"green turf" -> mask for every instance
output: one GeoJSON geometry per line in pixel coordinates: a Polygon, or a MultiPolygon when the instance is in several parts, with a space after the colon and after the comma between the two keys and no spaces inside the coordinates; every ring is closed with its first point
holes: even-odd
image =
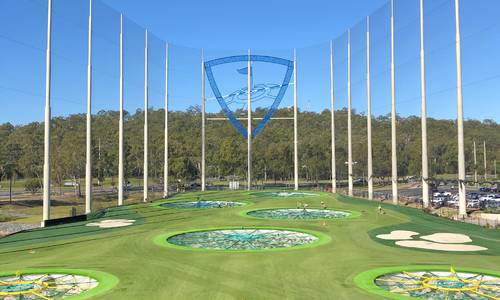
{"type": "Polygon", "coordinates": [[[414,209],[384,205],[387,214],[381,215],[377,213],[377,203],[341,197],[337,199],[333,195],[322,193],[315,197],[292,198],[266,197],[256,197],[245,191],[180,194],[172,201],[195,200],[199,195],[205,200],[253,201],[252,210],[274,207],[294,207],[298,199],[312,208],[319,208],[322,200],[328,208],[361,212],[361,216],[357,218],[328,220],[272,220],[240,217],[240,212],[249,208],[245,206],[232,208],[187,210],[160,208],[151,204],[135,205],[108,212],[117,218],[129,218],[141,220],[139,224],[119,229],[86,231],[88,227],[76,224],[16,235],[0,240],[0,260],[3,270],[17,270],[25,268],[72,268],[102,271],[117,276],[120,281],[116,287],[104,296],[95,299],[351,299],[385,299],[360,289],[353,280],[357,274],[374,268],[414,265],[452,265],[458,268],[477,268],[498,270],[500,265],[500,232],[428,216],[414,209]],[[193,251],[156,245],[153,241],[156,236],[197,229],[242,226],[272,226],[315,231],[330,237],[331,241],[320,246],[286,251],[243,252],[193,251]],[[474,241],[488,246],[488,253],[450,253],[407,249],[388,245],[373,239],[374,229],[397,225],[418,227],[422,233],[425,228],[434,228],[440,232],[452,230],[469,235],[474,241]],[[31,254],[28,249],[34,249],[35,253],[31,254]]]}

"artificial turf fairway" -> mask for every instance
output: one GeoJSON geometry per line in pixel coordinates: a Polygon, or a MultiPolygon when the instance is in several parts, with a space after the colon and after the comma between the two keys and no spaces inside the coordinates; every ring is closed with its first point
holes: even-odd
{"type": "Polygon", "coordinates": [[[244,192],[207,192],[177,195],[173,200],[195,200],[198,195],[205,200],[246,200],[255,203],[251,206],[222,209],[201,209],[187,210],[162,208],[149,204],[135,205],[111,211],[109,217],[138,219],[137,225],[116,229],[102,229],[85,227],[82,223],[19,234],[0,240],[0,262],[2,271],[14,271],[26,268],[73,268],[103,271],[117,276],[120,281],[114,289],[96,299],[347,299],[383,299],[376,295],[368,294],[355,286],[353,279],[358,273],[374,268],[414,264],[439,265],[489,269],[497,272],[500,268],[500,232],[445,220],[426,215],[414,209],[384,205],[387,214],[379,215],[376,208],[379,204],[322,193],[320,196],[299,198],[256,197],[244,192]],[[267,252],[241,253],[181,250],[159,246],[153,243],[154,236],[175,231],[232,226],[250,226],[254,225],[306,229],[322,232],[330,236],[332,241],[327,244],[312,248],[267,252]],[[457,232],[469,235],[475,243],[490,248],[486,253],[464,254],[406,249],[375,241],[372,236],[388,225],[389,231],[398,228],[412,230],[423,233],[432,232],[457,232]],[[246,218],[237,213],[242,210],[277,207],[295,207],[297,201],[310,204],[310,208],[319,207],[321,201],[325,201],[329,208],[352,210],[363,213],[360,217],[351,219],[327,220],[325,227],[323,221],[273,220],[246,218]],[[28,249],[33,249],[36,253],[30,254],[28,249]]]}

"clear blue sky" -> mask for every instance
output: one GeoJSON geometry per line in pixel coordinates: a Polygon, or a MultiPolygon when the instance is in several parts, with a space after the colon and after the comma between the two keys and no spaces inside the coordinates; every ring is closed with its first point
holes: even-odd
{"type": "MultiPolygon", "coordinates": [[[[292,58],[293,48],[297,48],[299,101],[302,109],[319,111],[329,107],[329,39],[335,39],[335,74],[336,108],[346,107],[346,29],[352,27],[352,89],[353,107],[359,111],[366,111],[364,16],[372,14],[372,85],[374,114],[379,115],[389,114],[389,11],[385,0],[313,1],[220,1],[102,0],[106,5],[94,0],[94,72],[93,85],[94,111],[118,108],[118,55],[119,11],[125,15],[125,44],[126,110],[133,111],[143,106],[143,28],[147,28],[155,35],[150,37],[150,105],[156,108],[163,107],[163,39],[170,43],[170,97],[172,109],[183,109],[200,103],[200,49],[204,47],[206,59],[244,53],[250,48],[253,53],[292,58]]],[[[43,119],[44,59],[46,16],[46,0],[1,0],[0,5],[0,103],[0,123],[9,122],[20,124],[43,119]]],[[[500,0],[462,0],[462,24],[465,110],[467,118],[500,120],[499,92],[500,80],[500,0]]],[[[53,116],[85,112],[86,90],[86,28],[87,0],[54,0],[53,116]]],[[[430,117],[453,119],[456,115],[455,94],[455,62],[453,0],[426,0],[427,83],[430,117]]],[[[397,0],[396,5],[396,78],[398,112],[403,116],[419,114],[419,49],[418,0],[397,0]]],[[[244,84],[244,77],[229,69],[226,74],[219,75],[221,85],[227,84],[227,93],[244,84]]],[[[271,78],[273,73],[255,67],[255,83],[279,83],[278,76],[271,78]]],[[[284,98],[282,106],[291,105],[291,89],[284,98]]],[[[219,109],[213,99],[208,105],[211,112],[219,109]]],[[[207,97],[212,97],[207,86],[207,97]]]]}

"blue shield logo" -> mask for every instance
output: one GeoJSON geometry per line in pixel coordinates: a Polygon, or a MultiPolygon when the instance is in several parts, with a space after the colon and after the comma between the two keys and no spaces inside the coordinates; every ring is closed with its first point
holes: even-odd
{"type": "MultiPolygon", "coordinates": [[[[228,106],[228,100],[241,95],[248,93],[248,88],[244,88],[237,92],[231,94],[227,96],[223,96],[215,79],[213,68],[221,65],[233,63],[246,62],[250,59],[251,62],[261,62],[286,66],[286,71],[284,77],[280,85],[276,84],[267,85],[263,84],[252,85],[251,91],[251,95],[263,93],[268,89],[278,90],[277,94],[273,96],[274,99],[266,114],[252,132],[252,137],[255,138],[267,124],[279,106],[287,90],[293,71],[293,61],[276,57],[259,55],[240,55],[238,56],[231,56],[212,60],[205,62],[205,72],[213,93],[224,113],[231,123],[245,139],[247,136],[247,130],[237,118],[232,110],[228,106]]],[[[238,74],[248,74],[248,67],[237,69],[238,74]]],[[[253,67],[249,71],[253,76],[253,67]]]]}

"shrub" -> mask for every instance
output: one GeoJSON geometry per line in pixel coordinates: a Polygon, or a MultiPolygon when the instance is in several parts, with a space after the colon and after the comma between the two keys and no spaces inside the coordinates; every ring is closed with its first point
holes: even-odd
{"type": "Polygon", "coordinates": [[[25,191],[31,192],[33,194],[37,193],[42,187],[40,181],[36,179],[28,179],[25,183],[24,188],[25,186],[25,191]]]}

